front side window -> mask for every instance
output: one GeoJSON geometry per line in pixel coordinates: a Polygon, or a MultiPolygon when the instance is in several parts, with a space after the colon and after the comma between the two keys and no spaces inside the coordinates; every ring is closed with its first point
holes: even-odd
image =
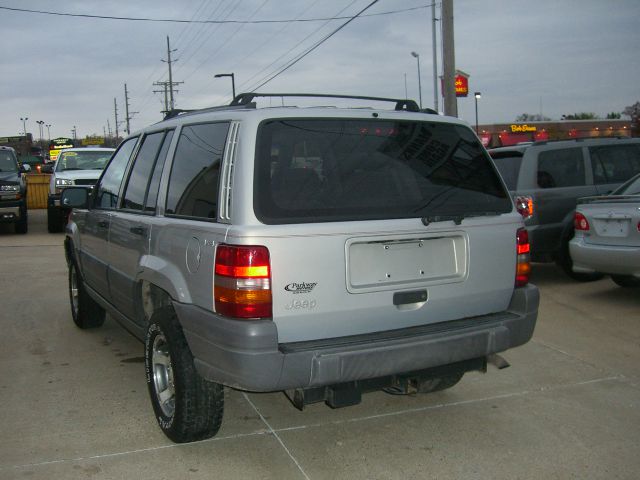
{"type": "Polygon", "coordinates": [[[594,183],[599,184],[618,183],[626,181],[635,174],[640,172],[640,145],[635,144],[631,145],[603,146],[589,148],[594,178],[594,183]]]}
{"type": "Polygon", "coordinates": [[[130,173],[124,195],[123,203],[122,207],[127,209],[142,210],[144,205],[146,195],[150,177],[156,163],[156,159],[165,134],[164,132],[157,132],[145,136],[141,145],[130,173]]]}
{"type": "Polygon", "coordinates": [[[498,175],[480,142],[469,128],[446,123],[357,119],[291,119],[266,121],[259,127],[254,187],[254,209],[258,218],[265,223],[301,223],[310,222],[481,215],[511,212],[511,203],[498,175]]]}
{"type": "Polygon", "coordinates": [[[167,194],[165,214],[183,216],[196,219],[216,219],[218,198],[220,166],[229,125],[228,123],[210,123],[182,127],[172,165],[167,194]]]}
{"type": "Polygon", "coordinates": [[[126,168],[138,138],[130,138],[121,144],[106,168],[96,188],[95,203],[94,205],[99,208],[112,209],[117,207],[119,198],[119,191],[126,168]]]}
{"type": "Polygon", "coordinates": [[[581,148],[569,148],[567,149],[552,150],[540,152],[538,159],[537,184],[541,188],[551,188],[581,186],[586,185],[584,162],[581,148]]]}

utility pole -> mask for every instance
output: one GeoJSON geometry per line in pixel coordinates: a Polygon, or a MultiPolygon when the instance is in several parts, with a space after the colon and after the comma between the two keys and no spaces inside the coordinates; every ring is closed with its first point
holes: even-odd
{"type": "Polygon", "coordinates": [[[115,133],[116,145],[118,142],[119,133],[118,128],[118,111],[116,99],[114,96],[114,102],[115,122],[115,133]]]}
{"type": "MultiPolygon", "coordinates": [[[[171,60],[171,52],[175,52],[177,49],[171,50],[170,45],[169,36],[167,36],[167,60],[160,60],[168,64],[169,82],[157,82],[153,85],[159,84],[163,84],[167,83],[168,87],[169,99],[168,106],[164,106],[167,112],[172,110],[175,108],[174,93],[174,85],[181,84],[185,82],[174,82],[172,75],[172,63],[178,60],[171,60]]],[[[167,104],[166,100],[164,104],[167,104]]]]}
{"type": "Polygon", "coordinates": [[[453,0],[442,0],[442,28],[443,60],[443,78],[444,112],[445,115],[457,117],[457,100],[455,90],[455,57],[454,34],[453,9],[453,0]]]}
{"type": "Polygon", "coordinates": [[[438,113],[438,98],[439,94],[438,83],[438,68],[437,61],[438,63],[437,52],[436,25],[437,20],[436,15],[436,4],[435,0],[434,0],[431,6],[432,14],[432,45],[433,67],[433,78],[434,100],[434,110],[438,113]]]}
{"type": "Polygon", "coordinates": [[[130,121],[132,118],[134,114],[138,113],[140,112],[130,112],[129,109],[129,99],[128,94],[127,85],[125,82],[124,86],[125,98],[125,103],[126,125],[126,132],[128,136],[130,133],[130,121]]]}

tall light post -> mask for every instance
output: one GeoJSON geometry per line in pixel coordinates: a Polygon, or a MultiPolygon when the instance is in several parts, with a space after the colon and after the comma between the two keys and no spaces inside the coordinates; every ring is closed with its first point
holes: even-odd
{"type": "Polygon", "coordinates": [[[25,139],[26,141],[27,133],[26,126],[26,122],[28,119],[28,117],[21,117],[20,119],[23,123],[23,128],[25,139]]]}
{"type": "Polygon", "coordinates": [[[71,131],[73,136],[73,139],[74,147],[76,146],[77,136],[77,130],[75,125],[74,125],[71,131]]]}
{"type": "Polygon", "coordinates": [[[40,148],[43,149],[43,137],[44,127],[43,127],[45,122],[41,120],[35,122],[39,125],[39,138],[40,148]]]}
{"type": "Polygon", "coordinates": [[[479,134],[478,127],[478,101],[481,97],[481,92],[476,92],[474,93],[475,101],[475,120],[476,132],[477,136],[479,134]]]}
{"type": "Polygon", "coordinates": [[[419,84],[419,105],[422,110],[422,102],[421,85],[421,81],[420,62],[420,58],[419,54],[412,50],[411,55],[417,59],[418,80],[419,84]]]}
{"type": "Polygon", "coordinates": [[[226,74],[217,74],[213,77],[217,78],[226,77],[231,77],[232,85],[232,90],[234,100],[236,96],[235,88],[235,84],[234,73],[230,73],[226,74]]]}
{"type": "Polygon", "coordinates": [[[51,142],[50,127],[52,126],[51,124],[47,124],[44,126],[46,126],[48,133],[48,139],[49,145],[51,142]]]}

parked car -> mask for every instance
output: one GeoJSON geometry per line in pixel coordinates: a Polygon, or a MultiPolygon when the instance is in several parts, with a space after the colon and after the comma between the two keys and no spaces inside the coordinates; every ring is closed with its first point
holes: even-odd
{"type": "Polygon", "coordinates": [[[70,148],[61,151],[55,164],[44,170],[52,173],[50,181],[47,205],[47,219],[48,231],[52,233],[61,232],[66,222],[66,217],[60,209],[60,192],[68,186],[79,185],[90,187],[94,185],[114,151],[112,148],[70,148]]]}
{"type": "Polygon", "coordinates": [[[25,234],[28,230],[27,189],[26,181],[23,174],[31,170],[28,164],[19,165],[15,151],[12,147],[0,146],[0,222],[5,223],[14,223],[15,233],[25,234]]]}
{"type": "Polygon", "coordinates": [[[572,267],[573,263],[568,244],[574,235],[574,215],[577,199],[581,197],[608,194],[640,171],[640,138],[593,138],[571,140],[535,142],[529,145],[496,148],[489,151],[516,203],[518,209],[524,217],[531,244],[531,257],[534,262],[556,261],[568,275],[577,280],[584,281],[594,280],[603,277],[598,273],[577,272],[572,267]]]}
{"type": "Polygon", "coordinates": [[[611,194],[604,196],[591,197],[579,199],[575,215],[575,235],[570,244],[570,249],[574,271],[582,273],[598,272],[611,275],[612,281],[623,287],[640,287],[640,174],[634,177],[611,194]]]}
{"type": "MultiPolygon", "coordinates": [[[[538,310],[538,289],[529,283],[528,239],[523,223],[484,148],[468,125],[457,119],[422,113],[414,101],[392,100],[395,110],[352,108],[256,108],[255,99],[270,95],[242,94],[228,106],[185,113],[146,128],[123,140],[92,192],[71,186],[62,192],[62,204],[73,208],[65,238],[72,317],[79,328],[100,327],[107,311],[145,344],[146,377],[152,405],[161,429],[176,443],[212,437],[221,426],[225,388],[263,392],[284,391],[298,409],[320,400],[335,408],[359,403],[363,392],[384,389],[393,393],[429,392],[454,386],[468,370],[484,370],[492,355],[527,342],[532,337],[538,310]]],[[[352,97],[352,101],[367,102],[370,97],[352,97]]]]}

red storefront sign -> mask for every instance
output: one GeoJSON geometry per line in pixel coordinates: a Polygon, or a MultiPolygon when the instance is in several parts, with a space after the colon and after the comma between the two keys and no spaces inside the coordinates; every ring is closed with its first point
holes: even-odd
{"type": "Polygon", "coordinates": [[[469,89],[468,86],[468,77],[459,73],[455,77],[455,85],[456,97],[467,97],[469,89]]]}

